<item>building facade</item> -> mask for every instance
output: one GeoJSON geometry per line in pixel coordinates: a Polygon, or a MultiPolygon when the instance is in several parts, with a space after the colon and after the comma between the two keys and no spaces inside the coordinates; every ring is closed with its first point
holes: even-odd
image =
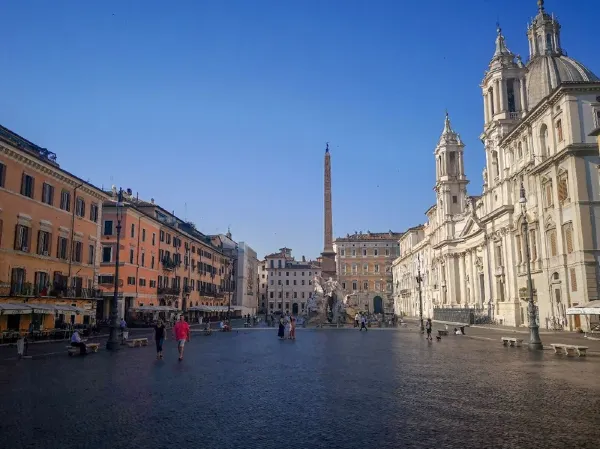
{"type": "MultiPolygon", "coordinates": [[[[408,267],[407,261],[426,246],[430,256],[424,257],[425,289],[431,298],[434,310],[448,308],[471,308],[502,324],[514,326],[528,325],[527,300],[527,264],[530,263],[539,323],[542,328],[585,328],[578,316],[568,317],[565,309],[598,299],[599,226],[593,218],[599,213],[598,149],[589,133],[600,124],[600,79],[583,65],[565,54],[561,46],[561,28],[556,18],[545,11],[544,2],[540,0],[537,15],[527,29],[530,56],[526,65],[508,49],[502,31],[498,29],[494,54],[482,82],[484,127],[480,138],[485,147],[486,165],[483,171],[483,193],[479,196],[467,195],[463,158],[464,145],[446,117],[443,131],[435,150],[436,176],[436,203],[428,210],[421,240],[406,247],[401,257],[396,260],[394,273],[400,276],[400,266],[408,267]]],[[[405,304],[402,299],[402,277],[397,278],[396,308],[417,317],[414,299],[405,304]]]]}
{"type": "MultiPolygon", "coordinates": [[[[183,312],[192,322],[200,317],[224,316],[228,309],[228,299],[231,259],[224,254],[223,248],[215,244],[211,238],[197,230],[194,224],[183,220],[151,201],[147,202],[135,197],[130,193],[125,193],[120,207],[121,225],[119,252],[119,314],[130,320],[143,320],[149,315],[156,318],[159,306],[167,316],[183,312]]],[[[117,232],[117,192],[114,188],[104,206],[104,213],[102,219],[102,241],[99,283],[105,298],[101,314],[108,316],[109,300],[114,291],[117,232]]]]}
{"type": "Polygon", "coordinates": [[[292,256],[292,250],[288,248],[282,248],[279,252],[268,255],[259,265],[260,297],[262,302],[268,305],[268,313],[290,313],[294,315],[303,315],[307,313],[306,306],[314,291],[314,278],[321,275],[321,268],[316,262],[308,261],[303,257],[301,261],[296,261],[292,256]]]}
{"type": "Polygon", "coordinates": [[[51,329],[60,323],[91,324],[95,315],[100,232],[100,219],[102,212],[102,203],[107,198],[103,191],[60,168],[55,154],[34,144],[0,125],[0,303],[11,303],[46,304],[47,308],[39,307],[40,313],[20,314],[0,314],[0,330],[18,330],[27,329],[33,320],[36,327],[51,329]]]}
{"type": "Polygon", "coordinates": [[[394,309],[393,301],[392,276],[392,263],[399,255],[399,240],[402,234],[396,232],[374,233],[368,232],[366,233],[357,233],[336,239],[333,246],[336,254],[336,266],[338,281],[345,294],[354,295],[360,308],[371,313],[392,313],[394,309]]]}

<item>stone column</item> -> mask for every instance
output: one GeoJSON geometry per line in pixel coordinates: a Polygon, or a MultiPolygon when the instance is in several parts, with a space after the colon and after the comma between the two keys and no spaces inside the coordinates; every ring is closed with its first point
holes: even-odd
{"type": "Polygon", "coordinates": [[[466,286],[465,263],[465,253],[459,253],[457,260],[459,271],[459,289],[458,293],[457,302],[463,306],[466,304],[466,286]]]}
{"type": "Polygon", "coordinates": [[[492,121],[493,119],[492,107],[494,99],[492,94],[489,90],[487,95],[488,101],[487,100],[488,107],[488,112],[489,120],[487,121],[492,121]]]}
{"type": "Polygon", "coordinates": [[[520,78],[519,79],[519,83],[520,103],[521,111],[526,111],[527,109],[526,91],[526,87],[525,82],[523,77],[522,77],[520,78]]]}

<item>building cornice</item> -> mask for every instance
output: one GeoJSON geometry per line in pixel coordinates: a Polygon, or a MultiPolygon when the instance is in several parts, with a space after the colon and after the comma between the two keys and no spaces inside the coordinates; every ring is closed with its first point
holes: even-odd
{"type": "Polygon", "coordinates": [[[0,152],[10,158],[22,164],[72,187],[77,189],[101,201],[108,199],[108,195],[99,188],[83,180],[61,168],[36,158],[21,150],[14,149],[4,145],[0,144],[0,152]]]}

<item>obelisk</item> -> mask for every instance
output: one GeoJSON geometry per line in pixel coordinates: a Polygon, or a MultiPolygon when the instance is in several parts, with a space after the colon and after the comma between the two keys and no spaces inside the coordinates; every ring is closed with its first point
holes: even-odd
{"type": "Polygon", "coordinates": [[[326,145],[324,161],[324,249],[321,254],[322,260],[321,270],[323,279],[327,279],[330,277],[334,279],[336,278],[336,270],[335,253],[333,249],[332,209],[331,174],[331,161],[328,143],[326,145]]]}

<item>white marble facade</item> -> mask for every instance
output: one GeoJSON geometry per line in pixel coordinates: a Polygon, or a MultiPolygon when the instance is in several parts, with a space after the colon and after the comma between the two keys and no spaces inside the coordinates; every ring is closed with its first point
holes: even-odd
{"type": "Polygon", "coordinates": [[[525,64],[508,50],[502,31],[498,29],[495,52],[481,84],[484,109],[484,128],[480,138],[484,145],[486,157],[481,195],[468,195],[463,157],[464,145],[446,115],[443,133],[435,149],[436,175],[436,203],[426,213],[428,222],[409,231],[400,239],[401,255],[393,264],[395,311],[418,317],[418,291],[415,280],[417,269],[416,254],[420,255],[425,316],[432,316],[433,307],[475,307],[501,324],[519,326],[528,324],[526,285],[526,250],[522,224],[525,211],[529,223],[530,259],[540,327],[586,328],[588,324],[584,318],[566,316],[565,309],[598,299],[598,274],[600,226],[600,198],[598,174],[599,155],[590,132],[600,124],[600,80],[580,63],[565,55],[561,47],[560,26],[554,17],[546,13],[543,2],[538,2],[538,14],[528,28],[530,60],[525,64]],[[524,188],[527,201],[524,211],[519,203],[521,182],[524,188]]]}

